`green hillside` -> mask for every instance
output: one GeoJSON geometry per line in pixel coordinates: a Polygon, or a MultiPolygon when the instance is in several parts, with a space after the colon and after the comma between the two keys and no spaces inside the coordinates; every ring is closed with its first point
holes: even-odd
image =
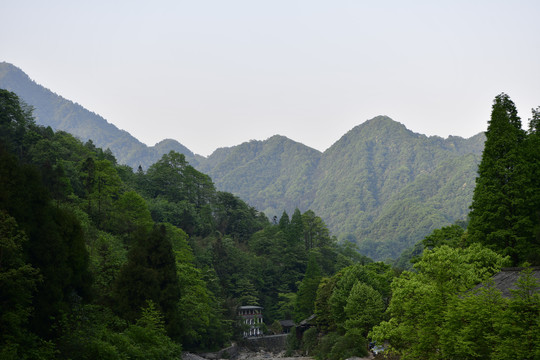
{"type": "Polygon", "coordinates": [[[363,251],[376,259],[398,256],[400,252],[428,234],[434,229],[451,223],[466,216],[471,200],[483,136],[479,135],[467,140],[457,137],[445,139],[416,134],[389,118],[381,116],[373,119],[351,130],[323,154],[315,180],[316,194],[310,207],[322,216],[333,231],[341,237],[353,238],[360,244],[363,251]]]}
{"type": "Polygon", "coordinates": [[[436,229],[466,217],[474,189],[477,165],[483,148],[484,135],[480,134],[469,139],[430,137],[414,133],[386,116],[379,116],[354,128],[322,154],[286,138],[275,136],[265,141],[253,141],[229,148],[219,149],[198,165],[200,170],[210,175],[218,188],[235,193],[271,217],[280,215],[283,209],[290,213],[297,207],[304,211],[311,209],[321,216],[336,236],[358,242],[363,253],[375,259],[396,258],[403,251],[436,229]]]}
{"type": "Polygon", "coordinates": [[[270,216],[279,216],[286,209],[292,214],[295,208],[308,209],[313,197],[313,177],[321,156],[320,152],[282,136],[274,136],[265,141],[252,141],[230,148],[217,150],[207,159],[199,164],[199,169],[203,172],[208,173],[215,181],[216,186],[221,189],[227,189],[254,205],[270,216]]]}
{"type": "Polygon", "coordinates": [[[376,259],[396,258],[403,250],[412,246],[435,229],[465,218],[468,213],[474,187],[477,167],[485,139],[482,133],[468,139],[452,136],[446,139],[435,136],[430,137],[412,132],[403,125],[385,116],[379,116],[352,129],[323,153],[282,136],[275,136],[263,141],[252,141],[228,148],[220,148],[207,158],[195,154],[175,140],[166,139],[152,147],[148,147],[99,116],[37,84],[19,69],[9,63],[0,63],[0,87],[13,91],[35,108],[34,114],[38,124],[69,132],[84,141],[91,139],[96,146],[110,149],[120,163],[136,168],[141,165],[145,170],[171,150],[185,155],[187,161],[200,171],[210,176],[219,190],[233,193],[265,213],[269,218],[280,217],[283,211],[292,214],[297,207],[302,211],[313,210],[323,219],[335,236],[358,243],[363,253],[376,259]]]}
{"type": "Polygon", "coordinates": [[[22,70],[7,62],[0,62],[0,88],[14,92],[28,104],[35,108],[33,114],[38,125],[49,126],[54,130],[61,130],[71,133],[84,142],[91,139],[95,146],[105,149],[109,148],[115,155],[119,163],[126,164],[134,168],[140,165],[145,169],[160,159],[162,155],[172,150],[184,154],[187,160],[194,164],[197,162],[193,153],[179,142],[170,139],[164,140],[152,147],[145,145],[125,131],[108,122],[102,117],[86,109],[80,105],[66,99],[31,80],[22,70]]]}

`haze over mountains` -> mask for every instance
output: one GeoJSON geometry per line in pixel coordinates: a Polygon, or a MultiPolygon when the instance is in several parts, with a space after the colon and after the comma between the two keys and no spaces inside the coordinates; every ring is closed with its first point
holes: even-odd
{"type": "Polygon", "coordinates": [[[252,141],[228,148],[220,148],[206,158],[195,154],[177,141],[168,139],[149,147],[99,116],[35,83],[23,71],[8,63],[0,63],[0,87],[15,92],[26,102],[35,108],[34,115],[38,124],[69,132],[84,141],[91,139],[96,146],[111,150],[119,162],[136,168],[140,165],[145,169],[171,150],[183,153],[193,166],[210,176],[218,189],[234,193],[270,217],[281,215],[284,210],[291,215],[296,207],[303,211],[310,209],[323,219],[336,236],[358,242],[363,253],[375,259],[396,258],[402,251],[429,234],[432,230],[466,218],[474,189],[477,165],[480,160],[485,138],[482,133],[465,140],[459,137],[440,138],[413,133],[403,125],[385,116],[376,117],[352,129],[323,153],[282,136],[277,135],[263,141],[252,141]]]}

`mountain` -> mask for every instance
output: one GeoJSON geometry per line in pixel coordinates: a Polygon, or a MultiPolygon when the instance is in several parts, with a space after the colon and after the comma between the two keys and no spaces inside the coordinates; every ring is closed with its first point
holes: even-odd
{"type": "Polygon", "coordinates": [[[109,148],[120,163],[136,168],[140,165],[145,169],[161,158],[163,154],[172,150],[184,154],[189,162],[193,164],[197,163],[197,157],[188,149],[177,141],[169,139],[164,140],[152,147],[148,147],[125,131],[108,122],[102,117],[86,109],[80,105],[64,98],[36,83],[20,69],[11,64],[4,62],[0,62],[0,88],[14,92],[28,104],[34,107],[34,116],[37,124],[50,127],[54,130],[60,130],[68,132],[85,142],[91,139],[95,146],[105,149],[109,148]]]}
{"type": "Polygon", "coordinates": [[[323,218],[334,234],[341,238],[358,242],[363,253],[375,259],[396,258],[402,251],[427,235],[433,230],[466,217],[474,189],[477,165],[480,159],[485,138],[482,133],[468,139],[452,136],[446,139],[435,136],[430,137],[412,132],[403,125],[385,116],[379,116],[352,129],[323,153],[278,135],[264,141],[253,141],[229,148],[219,149],[198,166],[200,170],[210,175],[218,188],[237,194],[269,216],[280,216],[284,209],[290,214],[296,206],[302,211],[310,209],[323,218]]]}
{"type": "Polygon", "coordinates": [[[145,169],[171,150],[184,154],[189,162],[200,171],[209,175],[219,190],[234,193],[269,216],[280,216],[284,210],[291,214],[297,206],[302,212],[310,209],[323,219],[334,234],[340,238],[357,242],[363,253],[377,260],[398,257],[403,250],[412,246],[435,229],[466,218],[475,185],[476,172],[486,136],[482,133],[467,139],[451,136],[446,139],[414,133],[401,124],[385,116],[379,116],[353,128],[323,153],[278,134],[264,141],[252,141],[231,147],[218,149],[207,158],[195,154],[175,140],[166,139],[150,148],[99,116],[35,83],[24,72],[10,64],[0,62],[0,87],[17,93],[24,101],[35,107],[36,122],[54,129],[67,131],[84,140],[92,139],[96,146],[111,149],[119,162],[136,168],[139,164],[145,169]]]}
{"type": "Polygon", "coordinates": [[[322,217],[336,234],[343,236],[353,236],[364,252],[375,258],[396,257],[406,248],[414,243],[413,239],[420,240],[434,229],[451,223],[467,215],[475,184],[476,170],[482,150],[483,134],[467,140],[457,137],[445,139],[417,134],[387,117],[380,116],[355,127],[328,149],[322,156],[315,180],[316,193],[310,208],[322,217]]]}
{"type": "Polygon", "coordinates": [[[270,216],[279,215],[286,209],[291,213],[297,207],[307,209],[313,196],[312,181],[321,156],[320,152],[311,148],[282,136],[276,135],[264,141],[250,141],[234,147],[218,149],[205,160],[199,163],[198,169],[208,174],[214,180],[216,187],[236,194],[270,216]]]}

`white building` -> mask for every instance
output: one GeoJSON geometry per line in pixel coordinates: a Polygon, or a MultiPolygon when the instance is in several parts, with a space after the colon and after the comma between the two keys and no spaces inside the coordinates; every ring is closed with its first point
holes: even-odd
{"type": "Polygon", "coordinates": [[[243,324],[250,326],[244,332],[244,337],[261,336],[264,334],[261,328],[263,324],[262,307],[256,306],[240,306],[238,309],[238,314],[243,324]]]}

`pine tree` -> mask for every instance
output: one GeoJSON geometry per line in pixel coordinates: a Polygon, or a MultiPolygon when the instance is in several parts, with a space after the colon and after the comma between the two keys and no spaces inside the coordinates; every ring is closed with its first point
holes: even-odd
{"type": "Polygon", "coordinates": [[[127,262],[120,272],[116,288],[116,294],[117,311],[125,318],[130,321],[135,321],[141,315],[141,310],[149,300],[153,301],[164,316],[169,336],[174,337],[178,335],[179,330],[178,311],[177,307],[180,296],[180,287],[176,270],[176,263],[171,244],[166,235],[165,227],[161,226],[153,229],[149,235],[139,237],[138,241],[129,252],[127,262]]]}
{"type": "Polygon", "coordinates": [[[526,188],[522,189],[527,193],[524,193],[524,198],[526,202],[527,213],[529,220],[530,241],[523,245],[527,245],[522,251],[526,256],[526,260],[533,265],[540,265],[540,106],[536,109],[532,109],[532,117],[529,121],[529,129],[524,150],[526,162],[527,176],[529,183],[526,188]]]}
{"type": "Polygon", "coordinates": [[[318,287],[322,277],[321,274],[321,270],[317,262],[316,254],[312,252],[309,257],[308,263],[305,275],[299,287],[296,300],[295,312],[297,321],[300,321],[308,317],[314,313],[315,301],[318,287]]]}
{"type": "Polygon", "coordinates": [[[478,175],[471,208],[468,230],[471,240],[484,244],[506,255],[510,255],[514,263],[518,265],[523,259],[518,249],[520,244],[529,240],[523,230],[523,206],[522,189],[526,182],[525,169],[522,153],[522,144],[525,138],[525,133],[521,128],[521,122],[514,104],[506,94],[502,93],[495,98],[491,116],[486,134],[486,140],[482,158],[478,171],[478,175]]]}
{"type": "Polygon", "coordinates": [[[288,215],[286,211],[283,211],[282,215],[279,220],[279,226],[280,230],[285,231],[287,230],[290,224],[290,220],[288,215]]]}

